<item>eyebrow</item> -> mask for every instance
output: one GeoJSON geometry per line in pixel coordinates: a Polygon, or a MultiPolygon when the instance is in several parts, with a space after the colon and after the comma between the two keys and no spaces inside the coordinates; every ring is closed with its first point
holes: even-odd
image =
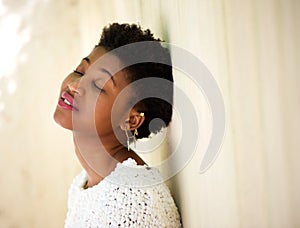
{"type": "MultiPolygon", "coordinates": [[[[111,79],[113,82],[114,86],[116,86],[116,84],[112,74],[107,70],[103,68],[100,68],[101,71],[109,75],[111,79]]],[[[90,65],[91,62],[89,58],[87,57],[86,57],[81,60],[84,60],[90,65]]]]}
{"type": "Polygon", "coordinates": [[[108,74],[113,82],[114,86],[116,86],[116,84],[114,80],[113,75],[107,70],[103,68],[100,68],[100,72],[101,71],[107,74],[108,74]]]}

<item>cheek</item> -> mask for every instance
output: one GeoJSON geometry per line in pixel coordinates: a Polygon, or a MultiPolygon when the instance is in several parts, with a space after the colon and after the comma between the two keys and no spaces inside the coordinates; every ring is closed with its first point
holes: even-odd
{"type": "Polygon", "coordinates": [[[114,103],[114,99],[110,100],[103,96],[103,99],[98,99],[97,106],[95,107],[94,118],[97,130],[99,134],[103,133],[107,133],[112,132],[114,128],[115,129],[120,126],[122,118],[123,119],[125,120],[123,116],[124,114],[123,106],[122,108],[120,107],[117,109],[112,110],[114,103]]]}
{"type": "Polygon", "coordinates": [[[101,99],[99,98],[97,102],[97,104],[94,110],[94,119],[96,127],[98,132],[105,132],[110,131],[112,130],[111,117],[112,102],[109,100],[105,99],[101,99]]]}

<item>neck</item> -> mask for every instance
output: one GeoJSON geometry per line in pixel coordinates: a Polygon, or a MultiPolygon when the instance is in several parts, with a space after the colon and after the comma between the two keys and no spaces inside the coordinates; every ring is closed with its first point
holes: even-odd
{"type": "Polygon", "coordinates": [[[76,154],[82,166],[87,172],[88,180],[86,187],[90,187],[96,185],[114,170],[118,162],[122,161],[120,154],[124,154],[128,153],[127,149],[119,141],[114,134],[101,137],[101,141],[98,135],[93,137],[93,136],[73,131],[73,138],[75,149],[76,154]]]}

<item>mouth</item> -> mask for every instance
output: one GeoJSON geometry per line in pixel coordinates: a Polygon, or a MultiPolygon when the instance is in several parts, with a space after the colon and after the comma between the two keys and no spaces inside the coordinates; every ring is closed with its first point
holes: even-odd
{"type": "Polygon", "coordinates": [[[60,99],[58,103],[58,106],[64,109],[74,111],[72,110],[78,111],[79,109],[72,104],[74,104],[74,100],[73,96],[72,96],[68,93],[67,92],[63,92],[60,99]]]}

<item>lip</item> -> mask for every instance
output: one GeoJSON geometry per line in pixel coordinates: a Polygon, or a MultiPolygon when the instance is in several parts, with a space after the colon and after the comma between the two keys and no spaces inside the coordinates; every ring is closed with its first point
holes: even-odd
{"type": "Polygon", "coordinates": [[[63,93],[62,91],[61,97],[58,102],[58,106],[64,109],[74,111],[72,110],[78,111],[78,108],[74,106],[74,100],[73,96],[72,96],[68,93],[64,91],[63,93]],[[70,104],[65,103],[64,100],[65,100],[70,104]]]}

